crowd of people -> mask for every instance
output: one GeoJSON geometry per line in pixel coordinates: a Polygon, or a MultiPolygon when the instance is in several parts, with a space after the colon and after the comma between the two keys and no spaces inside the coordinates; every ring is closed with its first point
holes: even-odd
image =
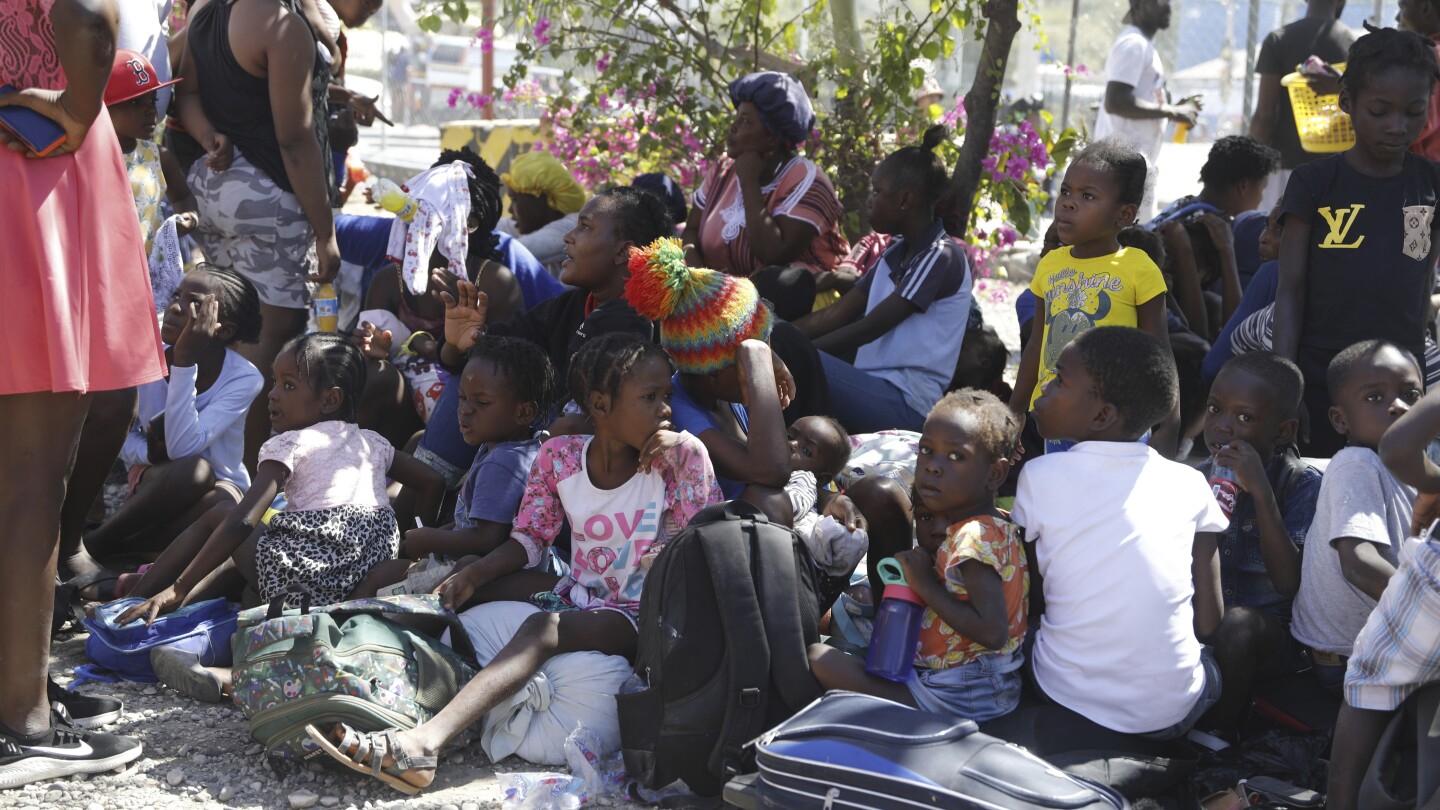
{"type": "MultiPolygon", "coordinates": [[[[801,151],[817,121],[803,84],[782,72],[750,73],[728,86],[735,113],[724,149],[691,197],[662,174],[589,192],[547,151],[518,155],[501,175],[470,150],[448,151],[404,186],[399,217],[334,215],[353,127],[384,116],[344,85],[344,25],[360,25],[378,6],[357,0],[195,0],[183,31],[155,37],[150,2],[0,0],[0,79],[0,111],[25,107],[60,123],[66,138],[50,153],[0,129],[0,171],[12,184],[0,207],[18,235],[4,260],[0,317],[17,336],[0,367],[0,441],[12,463],[3,466],[0,592],[13,615],[0,626],[0,787],[113,768],[141,756],[139,741],[90,728],[119,714],[113,699],[61,689],[48,675],[50,634],[74,605],[132,598],[119,622],[144,621],[215,596],[253,604],[303,595],[316,606],[415,587],[458,613],[482,602],[526,602],[530,611],[503,649],[432,719],[412,729],[366,732],[339,722],[307,729],[330,757],[410,794],[432,782],[440,751],[563,652],[593,651],[634,659],[647,572],[669,542],[708,505],[734,499],[795,530],[827,572],[851,586],[833,610],[871,616],[883,586],[877,564],[892,556],[926,609],[909,679],[879,679],[842,645],[813,644],[810,670],[821,687],[872,693],[929,711],[992,722],[1035,700],[1135,739],[1172,740],[1197,730],[1238,742],[1259,683],[1302,676],[1344,701],[1335,732],[1330,806],[1348,809],[1386,720],[1415,690],[1440,678],[1440,542],[1425,535],[1440,510],[1440,472],[1425,451],[1440,432],[1440,397],[1422,397],[1440,365],[1432,331],[1439,169],[1413,149],[1431,118],[1440,65],[1430,41],[1409,30],[1373,29],[1348,44],[1340,98],[1357,138],[1348,152],[1302,162],[1247,135],[1217,140],[1194,193],[1149,218],[1160,122],[1193,123],[1197,105],[1165,103],[1151,39],[1170,13],[1160,0],[1133,0],[1097,136],[1065,167],[1033,281],[1016,303],[1024,344],[1013,388],[1003,381],[1007,352],[977,309],[963,225],[951,221],[942,125],[882,158],[870,179],[869,234],[850,245],[831,179],[801,151]],[[345,267],[362,301],[332,329],[311,329],[311,304],[345,267]],[[850,470],[853,452],[877,440],[901,447],[896,474],[850,470]],[[98,490],[118,458],[129,479],[124,506],[90,521],[98,490]]],[[[150,658],[160,680],[189,698],[217,703],[232,694],[231,673],[182,648],[159,647],[150,658]]]]}

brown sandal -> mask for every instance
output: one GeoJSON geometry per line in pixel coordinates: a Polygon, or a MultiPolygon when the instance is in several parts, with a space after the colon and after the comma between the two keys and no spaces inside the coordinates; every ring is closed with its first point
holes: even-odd
{"type": "Polygon", "coordinates": [[[395,729],[372,732],[359,732],[343,723],[338,723],[344,734],[338,746],[323,732],[312,724],[306,726],[306,733],[330,756],[353,770],[376,778],[406,795],[415,795],[429,785],[416,785],[402,779],[401,774],[415,770],[436,770],[439,758],[432,756],[411,756],[400,747],[395,729]],[[387,756],[394,760],[394,766],[382,767],[387,756]]]}

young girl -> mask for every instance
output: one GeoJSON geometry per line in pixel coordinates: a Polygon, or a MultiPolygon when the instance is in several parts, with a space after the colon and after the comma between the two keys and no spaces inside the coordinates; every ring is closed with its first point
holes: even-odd
{"type": "Polygon", "coordinates": [[[355,770],[372,775],[410,795],[431,783],[440,747],[520,687],[552,656],[588,649],[632,658],[636,646],[639,599],[652,557],[704,507],[721,499],[705,448],[691,435],[670,432],[671,364],[654,343],[634,335],[616,334],[589,341],[573,360],[570,378],[572,392],[595,426],[594,436],[560,436],[542,444],[511,536],[496,551],[449,578],[438,590],[448,608],[461,608],[477,593],[487,600],[531,600],[537,607],[507,646],[433,719],[411,730],[361,732],[342,723],[327,728],[307,727],[307,732],[329,755],[355,770]],[[537,563],[552,544],[567,518],[572,528],[571,573],[563,578],[520,568],[537,563]]]}
{"type": "Polygon", "coordinates": [[[1372,28],[1351,47],[1340,95],[1340,107],[1350,115],[1357,141],[1348,151],[1295,168],[1279,210],[1284,227],[1274,314],[1274,352],[1298,363],[1305,378],[1310,437],[1304,455],[1329,457],[1345,444],[1331,424],[1325,380],[1328,364],[1341,349],[1365,339],[1386,339],[1423,358],[1432,279],[1437,253],[1434,211],[1440,191],[1440,170],[1431,162],[1407,151],[1424,125],[1437,72],[1437,59],[1428,40],[1412,32],[1372,28]]]}
{"type": "Polygon", "coordinates": [[[971,305],[971,282],[968,255],[949,235],[935,208],[949,186],[949,174],[934,150],[946,139],[947,128],[939,124],[926,131],[922,144],[896,150],[875,169],[869,201],[870,220],[876,231],[895,235],[869,272],[836,304],[801,318],[796,324],[819,348],[832,395],[834,412],[850,433],[867,433],[896,428],[918,431],[926,413],[943,394],[955,370],[965,332],[952,326],[966,321],[971,305]],[[853,365],[840,357],[854,357],[853,365]]]}
{"type": "Polygon", "coordinates": [[[824,689],[841,689],[877,695],[928,711],[965,717],[981,722],[1009,713],[1019,702],[1029,580],[1018,527],[994,503],[995,494],[1008,475],[1011,456],[1019,439],[1019,422],[999,399],[988,393],[967,389],[946,395],[930,413],[921,435],[915,475],[915,525],[919,546],[896,554],[909,585],[926,604],[913,676],[902,685],[868,675],[859,660],[823,643],[810,646],[811,668],[824,689]]]}
{"type": "MultiPolygon", "coordinates": [[[[177,539],[136,588],[155,595],[121,615],[120,623],[143,617],[148,621],[184,603],[207,576],[230,560],[265,601],[298,589],[309,593],[312,604],[336,603],[348,597],[372,567],[397,555],[400,533],[384,494],[387,475],[422,492],[419,513],[434,524],[443,494],[443,481],[432,470],[393,448],[378,435],[354,425],[356,399],[364,384],[364,357],[345,337],[317,332],[289,341],[274,360],[275,383],[268,396],[269,418],[277,434],[262,446],[255,480],[239,505],[227,511],[208,537],[177,539]],[[286,511],[273,515],[267,527],[260,519],[281,490],[287,494],[286,511]],[[166,569],[174,577],[175,563],[193,557],[176,579],[166,585],[166,569]]],[[[193,678],[170,679],[158,671],[164,681],[185,693],[193,678]]],[[[218,700],[214,684],[201,684],[218,700]]]]}
{"type": "MultiPolygon", "coordinates": [[[[470,349],[470,357],[461,376],[458,416],[459,430],[466,443],[480,448],[461,486],[454,512],[454,522],[441,528],[414,528],[404,534],[400,559],[379,564],[366,579],[376,587],[405,580],[411,560],[423,561],[433,554],[447,567],[463,566],[466,556],[488,554],[508,540],[531,470],[545,435],[535,427],[548,421],[555,379],[548,359],[538,345],[513,338],[484,336],[470,349]]],[[[441,580],[440,568],[426,569],[434,572],[407,583],[407,592],[430,592],[441,580]],[[428,581],[428,587],[408,589],[418,581],[428,581]]]]}
{"type": "MultiPolygon", "coordinates": [[[[1032,319],[1032,335],[1023,353],[1010,406],[1018,416],[1028,412],[1046,383],[1054,376],[1055,363],[1064,348],[1078,335],[1099,325],[1139,327],[1169,344],[1165,308],[1165,282],[1157,265],[1140,250],[1120,247],[1116,238],[1121,229],[1133,223],[1144,193],[1147,167],[1143,155],[1115,141],[1105,139],[1082,150],[1067,169],[1056,205],[1055,230],[1062,246],[1046,254],[1040,261],[1029,289],[1038,297],[1037,317],[1032,319]]],[[[1164,429],[1155,431],[1150,443],[1167,455],[1175,450],[1178,413],[1164,429]]],[[[1068,449],[1065,442],[1046,442],[1048,453],[1068,449]]]]}
{"type": "MultiPolygon", "coordinates": [[[[203,263],[185,276],[165,311],[161,331],[170,372],[169,379],[150,383],[139,388],[137,417],[119,455],[129,470],[130,496],[118,512],[85,537],[86,549],[97,558],[123,549],[128,542],[142,536],[155,548],[161,548],[215,505],[240,502],[252,479],[243,464],[244,425],[250,406],[264,384],[259,371],[230,347],[235,343],[254,343],[260,332],[260,304],[254,285],[234,271],[203,263]]],[[[107,599],[125,595],[123,575],[111,595],[101,579],[92,598],[107,599]]]]}

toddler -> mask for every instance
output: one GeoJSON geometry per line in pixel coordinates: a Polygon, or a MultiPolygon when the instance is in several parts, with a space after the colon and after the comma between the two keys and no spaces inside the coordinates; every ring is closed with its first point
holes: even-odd
{"type": "Polygon", "coordinates": [[[995,494],[1006,479],[1020,432],[1017,418],[993,394],[967,389],[946,395],[929,414],[921,434],[915,476],[915,526],[919,546],[897,554],[908,584],[926,604],[913,676],[902,685],[868,675],[861,661],[823,643],[810,647],[812,671],[825,689],[842,689],[877,695],[928,711],[986,721],[1011,712],[1019,702],[1029,580],[1018,527],[995,504],[995,494]]]}
{"type": "Polygon", "coordinates": [[[538,345],[520,339],[484,336],[470,349],[470,357],[461,376],[458,415],[460,433],[466,442],[480,448],[459,490],[452,524],[438,528],[416,528],[404,533],[400,559],[383,563],[372,572],[369,581],[376,587],[405,579],[407,571],[418,573],[411,560],[427,563],[432,556],[443,562],[438,566],[425,565],[427,586],[417,592],[428,592],[443,579],[443,572],[464,565],[470,555],[483,555],[497,549],[509,536],[527,481],[545,434],[535,426],[544,421],[553,398],[554,376],[548,359],[538,345]]]}
{"type": "Polygon", "coordinates": [[[1339,696],[1354,641],[1395,571],[1399,546],[1410,529],[1416,490],[1394,478],[1375,451],[1386,430],[1420,398],[1424,379],[1415,357],[1399,345],[1371,339],[1345,348],[1330,362],[1326,382],[1334,404],[1329,409],[1329,424],[1348,444],[1330,460],[1320,491],[1315,516],[1306,537],[1299,590],[1295,599],[1293,637],[1311,649],[1315,673],[1323,686],[1339,696]]]}
{"type": "Polygon", "coordinates": [[[1139,329],[1101,326],[1081,334],[1062,351],[1033,411],[1036,427],[1045,439],[1079,442],[1069,451],[1029,460],[1020,473],[1012,517],[1024,529],[1045,604],[1031,658],[1035,684],[1045,697],[1111,730],[1161,739],[1183,736],[1220,695],[1220,677],[1213,655],[1196,640],[1214,632],[1221,618],[1213,533],[1226,529],[1227,521],[1200,472],[1169,460],[1136,440],[1176,406],[1178,385],[1173,358],[1164,343],[1139,329]]]}
{"type": "Polygon", "coordinates": [[[828,492],[827,488],[844,468],[849,458],[851,448],[848,435],[841,424],[833,418],[824,416],[807,416],[796,420],[787,430],[786,434],[791,453],[792,473],[784,491],[789,495],[794,517],[794,528],[803,537],[807,537],[819,521],[823,499],[828,492]]]}

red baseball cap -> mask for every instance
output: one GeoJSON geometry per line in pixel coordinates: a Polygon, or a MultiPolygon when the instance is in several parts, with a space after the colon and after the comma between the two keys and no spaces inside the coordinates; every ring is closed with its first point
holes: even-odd
{"type": "Polygon", "coordinates": [[[152,64],[144,54],[129,49],[119,49],[116,53],[111,74],[106,86],[103,103],[108,106],[130,100],[142,95],[179,82],[179,78],[164,82],[160,82],[152,64]]]}

